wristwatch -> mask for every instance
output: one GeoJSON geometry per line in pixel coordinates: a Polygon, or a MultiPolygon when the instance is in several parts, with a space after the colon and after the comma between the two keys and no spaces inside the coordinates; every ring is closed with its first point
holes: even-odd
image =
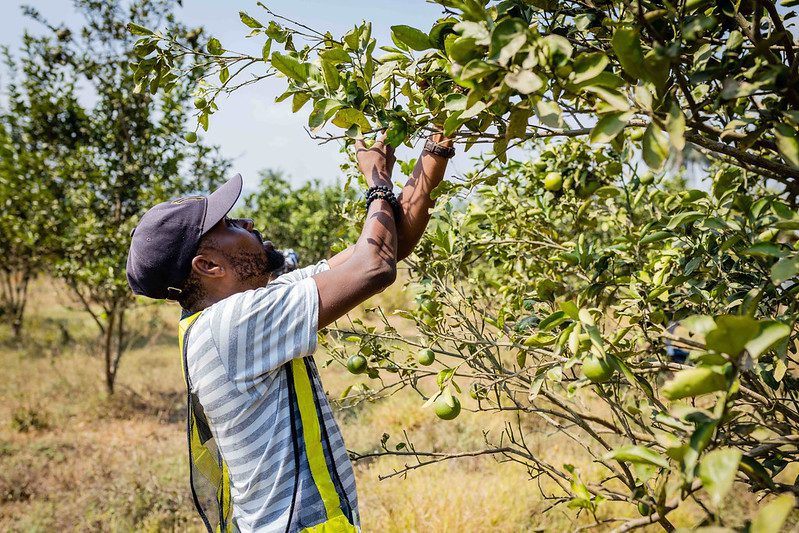
{"type": "Polygon", "coordinates": [[[452,158],[456,154],[454,147],[450,147],[439,144],[430,139],[425,142],[424,151],[447,158],[452,158]]]}

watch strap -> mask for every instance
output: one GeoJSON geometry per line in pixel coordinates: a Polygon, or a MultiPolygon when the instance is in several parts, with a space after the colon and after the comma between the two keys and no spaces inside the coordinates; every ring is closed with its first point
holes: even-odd
{"type": "Polygon", "coordinates": [[[424,151],[447,158],[451,158],[456,154],[454,147],[441,145],[442,144],[437,143],[430,139],[425,142],[424,151]]]}

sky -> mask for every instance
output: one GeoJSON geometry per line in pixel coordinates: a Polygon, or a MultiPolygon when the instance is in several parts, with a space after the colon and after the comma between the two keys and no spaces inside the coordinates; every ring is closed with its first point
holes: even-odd
{"type": "MultiPolygon", "coordinates": [[[[343,157],[336,142],[320,145],[309,137],[303,128],[307,121],[307,109],[292,115],[289,100],[279,103],[273,101],[286,87],[285,79],[268,78],[258,83],[246,87],[218,100],[219,109],[211,118],[210,130],[204,135],[207,142],[220,146],[224,156],[233,160],[233,172],[242,173],[247,191],[257,187],[259,170],[268,168],[282,170],[295,184],[316,178],[328,183],[342,176],[339,167],[343,157]]],[[[440,7],[421,0],[373,0],[369,2],[350,0],[263,0],[277,14],[300,21],[312,27],[341,35],[363,20],[370,20],[379,45],[390,44],[390,26],[404,23],[427,31],[440,15],[440,7]]],[[[241,23],[238,13],[242,9],[263,22],[269,17],[253,0],[222,1],[218,0],[183,0],[183,7],[176,10],[178,18],[190,27],[202,26],[226,48],[260,55],[261,37],[246,39],[249,29],[241,23]]],[[[0,45],[9,45],[12,49],[20,42],[24,28],[40,26],[22,16],[20,7],[23,3],[34,7],[53,23],[62,21],[75,28],[80,21],[73,9],[71,0],[0,0],[0,45]]],[[[451,163],[447,174],[460,174],[469,168],[470,157],[460,153],[451,163]]],[[[414,158],[421,147],[421,142],[415,149],[401,148],[396,152],[400,159],[414,158]]],[[[196,124],[192,121],[186,128],[193,129],[196,124]]],[[[397,168],[394,179],[399,179],[397,168]]]]}

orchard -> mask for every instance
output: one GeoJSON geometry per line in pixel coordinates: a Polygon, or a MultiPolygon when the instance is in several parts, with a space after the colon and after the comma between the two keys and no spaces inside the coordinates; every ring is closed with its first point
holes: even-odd
{"type": "MultiPolygon", "coordinates": [[[[326,343],[354,374],[368,370],[373,385],[354,390],[373,399],[396,389],[380,387],[382,373],[392,372],[444,421],[459,417],[464,390],[477,400],[477,413],[515,412],[517,421],[498,435],[487,435],[485,453],[524,464],[531,479],[548,478],[559,490],[541,496],[593,516],[606,501],[635,505],[642,516],[614,524],[621,532],[653,524],[672,531],[669,514],[690,500],[700,502],[708,525],[724,525],[725,498],[736,485],[763,502],[761,511],[747,522],[751,531],[777,531],[794,506],[797,484],[779,476],[799,455],[797,292],[799,268],[799,61],[795,30],[785,29],[796,15],[794,1],[726,1],[437,0],[442,16],[425,27],[392,26],[390,43],[377,43],[368,21],[339,36],[274,13],[266,6],[239,15],[246,31],[263,43],[261,56],[237,53],[212,36],[202,48],[188,48],[172,33],[130,24],[140,59],[133,66],[138,92],[154,91],[182,74],[177,65],[189,55],[202,67],[203,82],[195,85],[198,127],[208,129],[219,97],[266,75],[285,78],[285,91],[275,99],[308,116],[308,127],[321,141],[345,144],[383,129],[392,145],[408,144],[438,128],[457,139],[459,149],[476,153],[471,171],[438,187],[434,223],[409,266],[418,306],[396,313],[414,325],[416,335],[401,334],[388,318],[381,327],[331,328],[326,343]],[[524,432],[534,417],[575,441],[603,472],[598,481],[585,482],[573,466],[540,459],[529,446],[524,432]]],[[[383,453],[426,457],[412,446],[388,447],[383,453]]]]}
{"type": "MultiPolygon", "coordinates": [[[[259,44],[257,55],[230,49],[217,37],[179,23],[168,0],[76,0],[83,26],[71,30],[28,7],[25,16],[45,33],[25,33],[16,52],[3,51],[4,74],[0,110],[0,313],[20,347],[25,342],[29,287],[40,275],[59,279],[91,326],[103,389],[112,395],[123,355],[156,330],[155,313],[131,296],[123,273],[130,232],[148,205],[219,183],[231,164],[204,138],[224,100],[268,77],[278,79],[283,89],[275,100],[307,120],[307,131],[320,143],[337,143],[349,155],[353,141],[385,132],[388,144],[412,147],[437,130],[455,139],[457,150],[472,156],[466,172],[446,179],[434,192],[437,202],[427,234],[405,265],[410,304],[366,310],[371,320],[340,320],[319,341],[350,381],[339,401],[350,407],[383,401],[403,388],[444,434],[456,435],[464,419],[504,421],[499,430],[485,431],[483,448],[420,449],[412,432],[383,436],[377,451],[350,451],[357,466],[376,456],[397,456],[406,465],[390,475],[424,475],[426,466],[481,455],[522,466],[518,478],[503,480],[509,485],[536,484],[548,513],[580,518],[580,528],[671,530],[688,507],[702,516],[696,528],[776,532],[796,526],[799,465],[799,53],[796,0],[432,0],[441,15],[424,26],[391,25],[389,40],[379,42],[367,20],[340,36],[293,19],[259,2],[229,17],[241,19],[241,33],[259,44]],[[546,448],[551,435],[573,444],[582,456],[573,466],[546,448]],[[755,512],[740,518],[729,512],[737,498],[755,502],[755,512]]],[[[321,259],[358,235],[360,177],[349,160],[346,183],[293,185],[281,172],[264,170],[259,189],[246,198],[246,208],[279,246],[296,250],[305,264],[321,259]]],[[[24,429],[46,425],[31,407],[24,429]]],[[[415,162],[410,159],[397,165],[407,175],[415,162]]],[[[0,457],[17,453],[3,441],[0,457]]]]}

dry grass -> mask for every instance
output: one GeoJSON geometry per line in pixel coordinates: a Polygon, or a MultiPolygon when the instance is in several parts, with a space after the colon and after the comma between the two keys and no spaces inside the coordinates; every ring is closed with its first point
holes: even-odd
{"type": "MultiPolygon", "coordinates": [[[[200,531],[201,525],[193,511],[188,486],[184,426],[184,389],[174,333],[178,310],[171,306],[146,306],[134,320],[158,325],[147,339],[140,339],[123,359],[116,394],[109,398],[103,390],[101,361],[93,347],[95,327],[87,316],[71,304],[66,293],[46,280],[34,284],[25,342],[13,346],[6,330],[0,330],[0,398],[0,531],[64,531],[68,530],[137,531],[200,531]]],[[[562,506],[542,514],[549,504],[521,466],[484,457],[457,460],[410,471],[406,477],[378,478],[404,466],[402,458],[395,457],[355,464],[364,532],[570,531],[593,521],[562,506]]],[[[431,409],[421,409],[422,399],[408,390],[388,398],[337,412],[349,448],[361,452],[378,449],[382,433],[391,434],[390,444],[398,442],[405,430],[419,449],[446,450],[473,450],[485,447],[483,431],[496,436],[506,419],[469,412],[471,399],[463,398],[464,414],[449,423],[437,419],[431,409]]],[[[550,432],[534,420],[525,422],[537,452],[558,464],[573,463],[589,478],[593,471],[577,444],[550,432]]],[[[339,364],[321,369],[326,389],[334,399],[354,380],[339,364]]],[[[631,506],[602,506],[602,517],[632,516],[636,511],[631,506]]],[[[689,506],[674,515],[675,526],[694,525],[696,515],[689,506]]],[[[386,300],[409,301],[398,287],[380,296],[386,300]]],[[[748,513],[755,503],[744,501],[738,507],[748,513]]]]}

